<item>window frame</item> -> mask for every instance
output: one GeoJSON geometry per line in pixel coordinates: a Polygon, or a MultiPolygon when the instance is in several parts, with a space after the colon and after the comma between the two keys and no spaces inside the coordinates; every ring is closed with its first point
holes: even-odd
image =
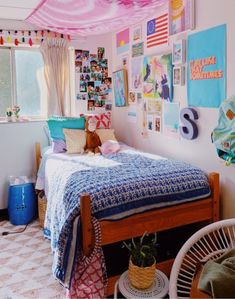
{"type": "MultiPolygon", "coordinates": [[[[10,91],[11,97],[11,106],[17,105],[17,95],[16,76],[16,67],[15,54],[17,50],[26,51],[40,52],[39,48],[40,47],[36,45],[29,48],[28,46],[1,46],[0,48],[0,52],[2,49],[6,49],[10,51],[10,62],[11,82],[11,93],[10,91]]],[[[19,114],[23,117],[28,119],[26,120],[43,120],[47,119],[47,116],[45,111],[45,115],[25,115],[19,114]]],[[[7,118],[4,116],[0,116],[0,120],[3,120],[7,118]]]]}

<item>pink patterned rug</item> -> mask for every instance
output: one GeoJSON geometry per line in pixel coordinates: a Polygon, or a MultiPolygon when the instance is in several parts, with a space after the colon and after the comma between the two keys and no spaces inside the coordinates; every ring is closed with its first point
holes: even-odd
{"type": "Polygon", "coordinates": [[[0,224],[0,298],[3,299],[56,299],[65,298],[65,289],[53,278],[51,269],[52,263],[52,254],[50,248],[50,242],[43,237],[42,229],[37,221],[32,222],[23,233],[13,234],[2,236],[2,231],[12,231],[21,229],[25,226],[14,226],[9,223],[9,221],[2,221],[0,224]]]}

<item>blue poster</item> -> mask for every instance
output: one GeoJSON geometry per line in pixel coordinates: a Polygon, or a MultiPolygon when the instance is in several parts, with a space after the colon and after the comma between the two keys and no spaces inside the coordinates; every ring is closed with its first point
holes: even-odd
{"type": "Polygon", "coordinates": [[[193,34],[188,36],[187,67],[187,94],[189,106],[197,107],[219,107],[221,102],[226,98],[226,24],[193,34]]]}

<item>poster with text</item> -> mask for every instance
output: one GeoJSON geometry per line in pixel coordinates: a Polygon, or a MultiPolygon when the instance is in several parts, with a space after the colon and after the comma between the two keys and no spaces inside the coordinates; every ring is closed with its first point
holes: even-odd
{"type": "Polygon", "coordinates": [[[143,68],[142,72],[143,76],[143,89],[144,97],[148,98],[152,98],[161,99],[167,101],[172,101],[172,65],[171,61],[172,55],[170,54],[166,55],[152,56],[145,56],[143,60],[143,68]]]}
{"type": "Polygon", "coordinates": [[[188,37],[188,44],[187,59],[188,63],[187,76],[187,93],[189,106],[208,107],[219,107],[220,103],[226,98],[226,25],[222,25],[193,34],[188,37]]]}

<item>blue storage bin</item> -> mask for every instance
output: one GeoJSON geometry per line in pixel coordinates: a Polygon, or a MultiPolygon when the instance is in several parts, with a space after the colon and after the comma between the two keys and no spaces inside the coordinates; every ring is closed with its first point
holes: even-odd
{"type": "Polygon", "coordinates": [[[17,225],[23,225],[28,223],[32,221],[36,216],[36,207],[37,209],[36,200],[36,196],[35,192],[34,185],[33,183],[24,183],[26,184],[22,184],[9,186],[8,203],[8,209],[9,219],[12,224],[17,225]]]}

